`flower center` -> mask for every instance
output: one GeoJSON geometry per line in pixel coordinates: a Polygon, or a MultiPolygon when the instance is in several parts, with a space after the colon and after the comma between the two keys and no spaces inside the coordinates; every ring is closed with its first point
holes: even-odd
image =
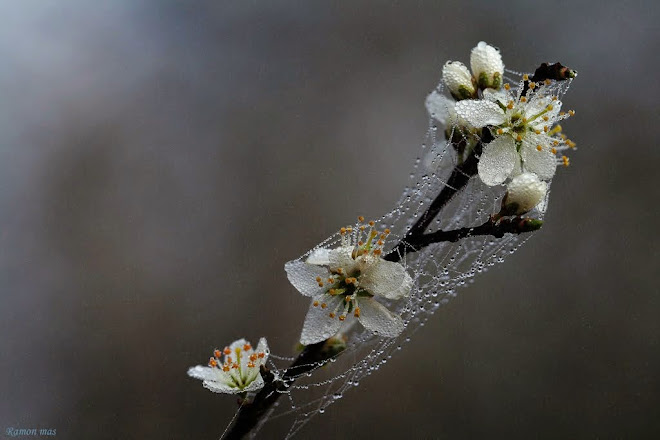
{"type": "MultiPolygon", "coordinates": [[[[337,318],[342,321],[351,313],[356,317],[360,317],[359,298],[374,297],[371,293],[360,287],[359,279],[362,273],[360,269],[369,264],[369,260],[379,259],[383,251],[385,240],[390,233],[389,228],[380,232],[376,230],[374,220],[363,225],[364,217],[360,216],[355,227],[344,227],[340,228],[341,248],[352,248],[351,255],[354,264],[349,267],[340,267],[330,271],[330,276],[324,280],[320,276],[315,279],[320,287],[328,287],[326,293],[333,297],[341,297],[344,301],[338,301],[335,307],[327,313],[330,318],[337,318]]],[[[328,308],[328,304],[315,300],[312,306],[324,309],[328,308]]]]}
{"type": "Polygon", "coordinates": [[[259,360],[265,358],[265,351],[253,352],[250,343],[242,345],[244,347],[235,347],[234,352],[227,346],[221,351],[216,349],[213,354],[208,363],[209,367],[221,369],[227,376],[229,386],[241,389],[250,384],[256,378],[260,364],[259,360]],[[242,359],[247,356],[247,362],[243,365],[242,359]]]}

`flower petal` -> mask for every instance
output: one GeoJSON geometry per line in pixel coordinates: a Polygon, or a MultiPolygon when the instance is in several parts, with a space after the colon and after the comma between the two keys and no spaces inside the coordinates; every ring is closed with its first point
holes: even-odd
{"type": "Polygon", "coordinates": [[[483,99],[494,102],[498,101],[504,105],[510,100],[510,96],[504,88],[499,90],[491,88],[487,88],[483,90],[483,99]]]}
{"type": "Polygon", "coordinates": [[[428,112],[431,117],[435,119],[443,125],[452,124],[456,119],[454,110],[455,102],[434,90],[427,97],[425,103],[428,112]]]}
{"type": "Polygon", "coordinates": [[[247,386],[241,391],[246,392],[252,392],[257,391],[264,387],[265,384],[263,379],[260,373],[259,373],[257,377],[247,386]]]}
{"type": "Polygon", "coordinates": [[[316,265],[324,265],[326,266],[330,264],[329,258],[329,254],[330,250],[326,248],[318,248],[313,251],[309,256],[306,261],[306,263],[316,265]]]}
{"type": "Polygon", "coordinates": [[[330,270],[336,270],[342,268],[345,274],[351,274],[356,267],[357,263],[352,257],[352,253],[354,249],[352,246],[343,246],[338,248],[330,250],[328,257],[330,262],[329,265],[330,270]]]}
{"type": "Polygon", "coordinates": [[[378,336],[389,337],[395,337],[399,335],[405,327],[400,316],[393,313],[380,303],[372,299],[364,299],[359,302],[360,314],[358,319],[363,326],[378,336]]]}
{"type": "Polygon", "coordinates": [[[556,156],[550,151],[550,147],[545,146],[541,151],[537,151],[536,144],[544,146],[545,140],[543,135],[533,136],[529,134],[524,142],[520,152],[525,170],[535,173],[541,180],[547,180],[553,177],[557,166],[556,156]]]}
{"type": "Polygon", "coordinates": [[[214,370],[214,368],[201,366],[202,365],[197,365],[197,366],[189,368],[187,374],[191,377],[198,379],[205,380],[217,380],[218,376],[214,370]]]}
{"type": "Polygon", "coordinates": [[[359,284],[370,293],[374,295],[379,295],[389,299],[398,299],[409,296],[413,282],[412,279],[403,266],[399,263],[391,262],[381,259],[366,268],[364,273],[359,277],[359,284]]]}
{"type": "Polygon", "coordinates": [[[317,343],[329,338],[339,331],[342,324],[338,317],[330,318],[329,313],[334,311],[341,301],[342,303],[344,298],[340,295],[334,297],[329,295],[324,295],[318,299],[319,303],[324,303],[328,306],[322,309],[321,305],[314,306],[314,301],[310,306],[303,327],[300,340],[300,344],[307,345],[317,343]]]}
{"type": "Polygon", "coordinates": [[[319,286],[319,284],[316,279],[318,277],[325,279],[328,275],[328,269],[324,267],[306,263],[301,261],[292,261],[285,264],[285,269],[288,278],[292,285],[304,296],[314,297],[323,294],[327,289],[319,286]]]}
{"type": "Polygon", "coordinates": [[[258,353],[262,352],[265,354],[263,358],[259,358],[259,363],[261,364],[265,364],[267,360],[270,353],[270,350],[267,344],[266,338],[261,337],[256,348],[256,352],[258,353]]]}
{"type": "Polygon", "coordinates": [[[480,128],[490,125],[498,125],[505,122],[505,116],[504,112],[496,103],[486,100],[462,100],[456,103],[455,109],[459,118],[462,118],[473,127],[480,128]]]}
{"type": "Polygon", "coordinates": [[[240,393],[244,391],[237,387],[233,387],[221,382],[208,380],[203,381],[203,386],[211,391],[218,393],[235,394],[240,393]]]}
{"type": "Polygon", "coordinates": [[[237,347],[239,350],[244,351],[243,348],[245,345],[249,345],[249,343],[246,339],[242,338],[230,343],[232,344],[228,347],[231,351],[231,352],[230,356],[234,356],[234,360],[235,358],[236,360],[235,355],[237,347]]]}
{"type": "Polygon", "coordinates": [[[483,151],[478,163],[478,173],[480,178],[486,185],[493,186],[503,183],[506,179],[514,170],[519,157],[513,139],[507,135],[496,137],[493,141],[484,146],[483,151]]]}

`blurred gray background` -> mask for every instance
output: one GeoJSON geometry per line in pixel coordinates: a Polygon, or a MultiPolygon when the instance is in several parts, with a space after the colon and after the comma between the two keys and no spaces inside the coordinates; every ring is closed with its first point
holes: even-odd
{"type": "MultiPolygon", "coordinates": [[[[188,367],[206,360],[212,349],[236,338],[267,336],[274,353],[290,355],[309,303],[287,283],[282,266],[358,215],[377,217],[391,208],[403,189],[428,123],[422,100],[437,83],[445,59],[468,61],[470,48],[483,39],[501,48],[507,68],[531,72],[541,61],[559,61],[580,71],[564,102],[578,114],[563,126],[580,148],[571,155],[571,168],[559,170],[545,227],[506,263],[481,276],[435,315],[398,357],[306,427],[299,438],[655,438],[660,437],[660,298],[658,284],[658,150],[660,42],[658,6],[652,1],[583,2],[399,1],[318,2],[300,1],[173,1],[4,0],[0,4],[0,436],[9,428],[57,428],[57,438],[74,439],[217,439],[236,409],[234,398],[210,393],[184,374],[188,367]]],[[[278,438],[283,427],[266,425],[262,438],[278,438]]]]}

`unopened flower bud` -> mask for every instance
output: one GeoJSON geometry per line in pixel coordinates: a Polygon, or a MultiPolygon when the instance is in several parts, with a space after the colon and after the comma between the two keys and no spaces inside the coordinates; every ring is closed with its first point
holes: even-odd
{"type": "Polygon", "coordinates": [[[470,61],[472,72],[477,81],[478,86],[482,89],[489,88],[499,89],[502,84],[502,80],[504,72],[504,67],[501,55],[498,49],[482,41],[476,47],[472,49],[470,61]]]}
{"type": "Polygon", "coordinates": [[[507,186],[507,192],[502,201],[502,207],[499,216],[520,215],[527,213],[535,207],[542,201],[546,194],[547,188],[547,183],[539,180],[537,174],[526,172],[513,178],[507,186]]]}
{"type": "Polygon", "coordinates": [[[457,100],[472,98],[476,97],[476,91],[472,81],[472,76],[465,65],[456,61],[449,61],[443,66],[442,77],[443,81],[446,85],[454,98],[457,100]]]}

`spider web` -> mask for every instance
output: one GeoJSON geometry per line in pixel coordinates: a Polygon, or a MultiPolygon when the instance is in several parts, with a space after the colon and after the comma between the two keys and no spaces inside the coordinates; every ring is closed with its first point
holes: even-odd
{"type": "MultiPolygon", "coordinates": [[[[365,378],[375,373],[401,349],[441,306],[457,295],[458,289],[472,283],[477,275],[502,262],[530,238],[529,234],[506,234],[500,238],[489,236],[469,236],[455,243],[447,242],[434,243],[417,252],[405,254],[400,261],[415,281],[409,298],[394,302],[383,300],[383,304],[403,318],[405,329],[399,337],[389,339],[375,336],[360,325],[355,325],[356,319],[348,319],[341,332],[347,339],[345,350],[329,360],[316,364],[311,372],[301,373],[293,384],[289,385],[279,400],[251,433],[250,438],[257,436],[261,428],[270,421],[285,418],[291,422],[286,438],[294,437],[313,417],[324,413],[327,407],[340,400],[351,390],[358,387],[365,378]]],[[[458,160],[454,146],[445,139],[444,130],[438,127],[431,117],[420,156],[415,162],[410,185],[406,187],[395,208],[376,221],[376,228],[392,230],[383,254],[395,246],[443,188],[458,160]]],[[[487,186],[475,175],[463,189],[457,193],[428,228],[428,232],[481,225],[493,214],[498,212],[505,189],[502,185],[493,187],[487,186]]],[[[270,354],[269,367],[281,376],[294,359],[270,354]]],[[[302,262],[317,248],[333,248],[339,245],[340,236],[337,232],[297,259],[302,262]]],[[[553,82],[551,93],[561,98],[570,86],[570,81],[553,82]]],[[[549,190],[544,202],[525,216],[541,220],[548,204],[549,190]]],[[[506,81],[522,86],[521,73],[507,70],[506,81]]],[[[444,86],[441,82],[435,90],[443,94],[444,86]]],[[[289,374],[296,372],[289,367],[289,374]]]]}

